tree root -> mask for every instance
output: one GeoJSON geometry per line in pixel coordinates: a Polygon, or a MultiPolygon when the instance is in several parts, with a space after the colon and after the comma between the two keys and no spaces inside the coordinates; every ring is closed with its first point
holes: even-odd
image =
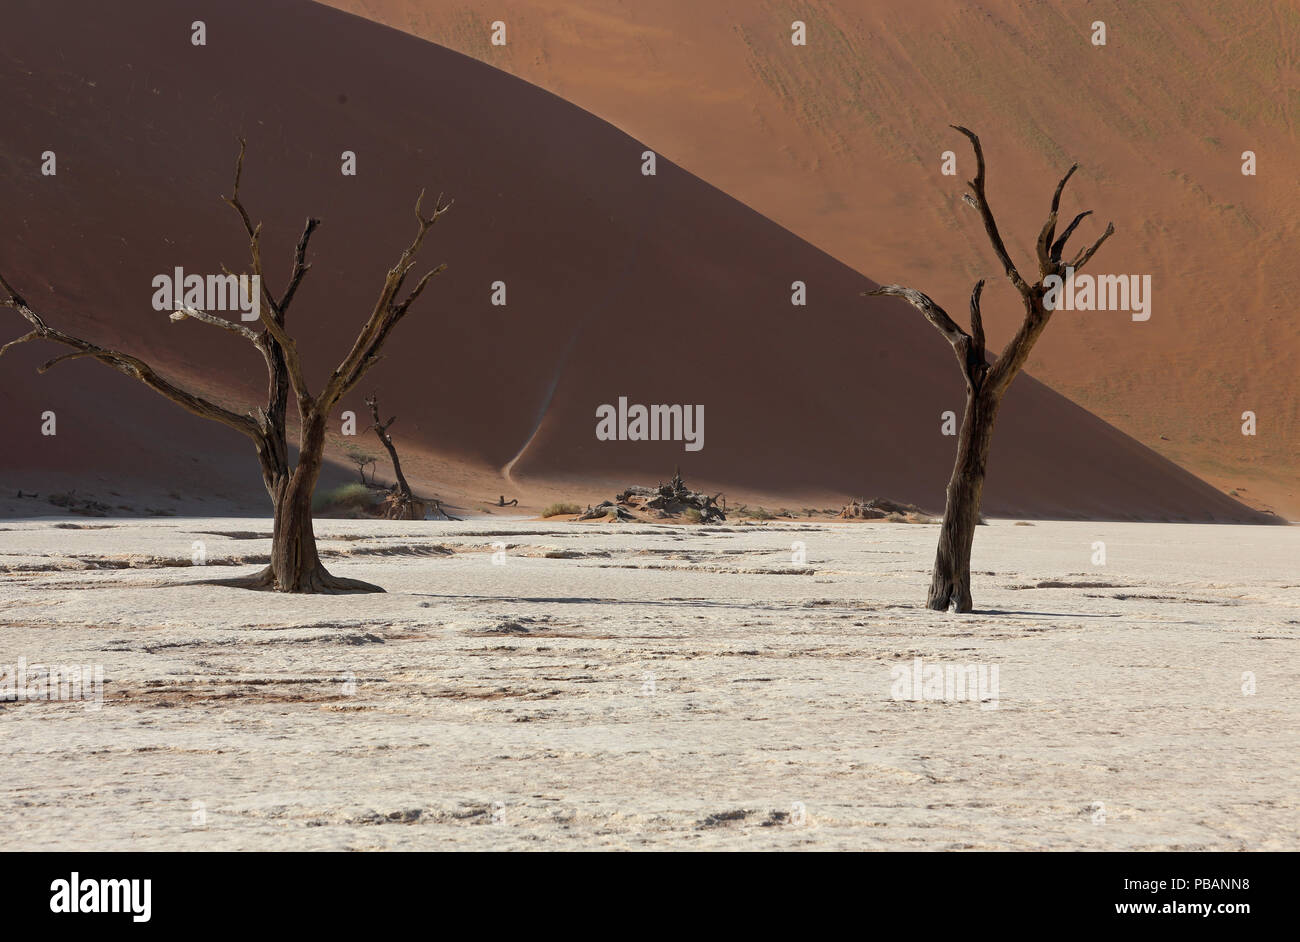
{"type": "Polygon", "coordinates": [[[283,588],[278,584],[270,566],[252,575],[248,576],[203,581],[195,584],[239,588],[257,591],[277,591],[296,594],[341,594],[382,593],[386,591],[382,587],[360,580],[335,576],[318,564],[313,570],[302,575],[293,587],[283,588]]]}
{"type": "Polygon", "coordinates": [[[964,614],[973,612],[973,602],[970,591],[969,586],[951,579],[940,582],[937,576],[928,593],[927,600],[927,608],[937,611],[946,612],[953,608],[957,613],[964,614]]]}

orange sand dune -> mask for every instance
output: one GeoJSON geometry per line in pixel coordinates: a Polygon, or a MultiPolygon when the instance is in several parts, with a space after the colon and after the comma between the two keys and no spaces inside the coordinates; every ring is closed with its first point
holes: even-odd
{"type": "MultiPolygon", "coordinates": [[[[217,196],[229,192],[236,134],[249,141],[242,197],[264,226],[269,275],[282,279],[305,216],[325,219],[312,244],[314,265],[289,317],[315,388],[345,351],[414,225],[412,203],[421,186],[455,195],[455,209],[434,229],[423,260],[448,266],[397,330],[385,359],[343,406],[363,413],[363,393],[377,389],[423,489],[470,500],[508,491],[538,502],[558,493],[580,501],[609,496],[609,484],[660,480],[678,463],[690,482],[740,495],[835,496],[880,494],[929,507],[940,507],[954,440],[940,435],[940,412],[960,409],[962,387],[947,344],[905,304],[859,297],[874,282],[664,158],[653,178],[640,174],[643,143],[545,91],[449,50],[303,0],[238,1],[205,9],[208,45],[190,45],[192,9],[161,0],[106,6],[27,0],[9,4],[0,49],[0,106],[3,110],[0,267],[51,323],[152,359],[200,388],[252,403],[264,387],[260,358],[239,339],[198,323],[173,324],[151,308],[151,278],[179,266],[196,273],[243,266],[247,250],[235,215],[217,196]],[[688,453],[680,442],[600,442],[595,437],[595,410],[622,395],[637,403],[704,404],[707,416],[704,450],[688,453]],[[808,307],[791,307],[790,284],[808,282],[808,307]],[[40,153],[57,152],[58,175],[39,174],[40,153]],[[340,174],[340,153],[357,153],[358,176],[340,174]],[[489,303],[496,280],[508,285],[507,306],[489,303]]],[[[74,360],[38,377],[34,365],[59,351],[29,343],[0,361],[6,487],[54,473],[160,481],[194,494],[235,490],[261,500],[250,445],[94,363],[74,360]],[[57,411],[59,435],[41,436],[39,413],[57,411]]],[[[984,507],[991,514],[1184,520],[1253,520],[1259,516],[1029,377],[1022,377],[1004,406],[984,507]]],[[[906,268],[875,264],[916,222],[902,201],[863,240],[860,267],[878,277],[925,281],[950,250],[932,245],[906,268]]],[[[976,226],[954,210],[944,238],[975,269],[976,226]]],[[[1091,180],[1079,189],[1122,221],[1132,204],[1091,180]]],[[[1006,151],[993,151],[1004,181],[1015,180],[1006,151]]],[[[787,167],[784,187],[811,186],[807,176],[787,167]]],[[[9,336],[24,330],[19,316],[8,311],[9,336]]],[[[887,199],[891,185],[881,173],[873,184],[887,199]]]]}
{"type": "MultiPolygon", "coordinates": [[[[799,2],[560,0],[323,0],[470,55],[537,84],[606,119],[842,261],[876,278],[913,284],[961,312],[972,281],[998,273],[982,233],[959,209],[960,183],[939,173],[941,152],[955,150],[963,180],[971,174],[969,152],[947,125],[962,122],[981,132],[989,155],[992,196],[1013,253],[1027,264],[1052,185],[1070,161],[1082,162],[1065,205],[1096,209],[1094,233],[1112,218],[1120,231],[1093,263],[1096,271],[1153,275],[1153,317],[1140,325],[1121,315],[1059,315],[1029,363],[1032,374],[1151,447],[1216,484],[1295,518],[1300,515],[1300,357],[1294,301],[1300,291],[1300,269],[1291,263],[1300,230],[1300,152],[1296,123],[1300,69],[1300,13],[1294,3],[1258,2],[1142,4],[1069,0],[803,0],[799,2]],[[1239,434],[1243,410],[1257,412],[1260,432],[1252,439],[1239,434]],[[507,46],[489,44],[489,23],[507,22],[507,46]],[[808,46],[791,45],[790,23],[806,22],[808,46]],[[1240,154],[1256,151],[1258,176],[1242,176],[1240,154]],[[1091,23],[1107,24],[1107,45],[1091,45],[1091,23]]],[[[1015,328],[1015,296],[1000,285],[985,296],[991,336],[1003,340],[1015,328]]]]}

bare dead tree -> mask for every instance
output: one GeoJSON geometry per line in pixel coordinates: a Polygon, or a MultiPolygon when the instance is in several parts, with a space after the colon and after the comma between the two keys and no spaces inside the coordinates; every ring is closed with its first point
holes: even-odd
{"type": "Polygon", "coordinates": [[[864,294],[901,297],[920,311],[952,345],[966,382],[967,394],[954,467],[947,488],[945,510],[927,604],[933,610],[971,612],[970,559],[979,513],[994,423],[1004,395],[1051,318],[1052,311],[1045,303],[1044,281],[1050,276],[1064,277],[1067,269],[1080,270],[1114,231],[1111,223],[1092,246],[1079,250],[1068,263],[1061,259],[1067,241],[1090,211],[1078,213],[1058,238],[1056,231],[1059,207],[1064,187],[1079,165],[1074,163],[1055,188],[1048,216],[1035,243],[1040,276],[1032,285],[1020,275],[1003,242],[985,192],[985,162],[979,138],[965,127],[953,126],[972,143],[978,169],[963,200],[977,209],[995,253],[1007,277],[1021,297],[1025,313],[1020,328],[994,360],[987,359],[980,303],[984,280],[975,283],[970,298],[971,331],[964,330],[931,298],[916,290],[897,285],[885,285],[864,294]]]}
{"type": "Polygon", "coordinates": [[[388,430],[395,422],[397,417],[392,415],[386,422],[381,421],[377,400],[377,395],[372,393],[365,401],[371,412],[373,423],[371,427],[388,453],[393,466],[396,482],[385,501],[385,516],[391,519],[419,519],[423,518],[424,502],[415,498],[403,474],[398,453],[388,430]]]}
{"type": "Polygon", "coordinates": [[[249,241],[252,273],[261,284],[260,331],[207,312],[186,308],[170,315],[173,322],[193,320],[235,333],[249,341],[264,357],[268,374],[267,404],[241,414],[178,386],[139,358],[97,345],[52,328],[1,275],[6,305],[18,311],[32,327],[28,333],[0,348],[0,356],[14,344],[45,339],[73,350],[40,366],[40,373],[65,360],[88,356],[138,380],[194,414],[224,424],[251,439],[257,451],[265,486],[274,507],[271,564],[258,574],[223,584],[299,593],[382,592],[382,588],[362,581],[332,576],[319,561],[311,516],[311,501],[323,461],[327,420],[338,402],[378,360],[381,347],[443,265],[430,269],[403,295],[403,288],[431,226],[452,206],[439,196],[431,216],[422,214],[423,191],[414,205],[418,231],[386,276],[376,302],[348,353],[314,396],[309,388],[296,344],[286,329],[286,314],[311,265],[306,259],[309,242],[321,220],[309,217],[296,245],[289,281],[278,297],[266,286],[261,255],[262,223],[254,224],[238,193],[247,142],[240,138],[232,195],[222,199],[237,212],[249,241]],[[290,466],[286,432],[287,404],[292,393],[300,420],[298,462],[290,466]]]}

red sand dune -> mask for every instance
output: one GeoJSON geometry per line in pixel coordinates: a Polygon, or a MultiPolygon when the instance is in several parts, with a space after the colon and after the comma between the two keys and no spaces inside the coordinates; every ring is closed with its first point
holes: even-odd
{"type": "MultiPolygon", "coordinates": [[[[315,387],[342,356],[414,225],[412,202],[421,186],[448,191],[457,202],[430,237],[423,259],[449,265],[394,334],[385,359],[344,405],[361,413],[364,392],[377,389],[422,489],[471,501],[509,491],[531,501],[601,498],[615,485],[664,479],[678,463],[690,483],[745,494],[828,501],[872,493],[938,508],[955,446],[939,433],[941,411],[960,408],[961,384],[947,344],[905,304],[858,297],[874,282],[663,158],[654,178],[639,173],[644,144],[559,98],[460,54],[303,0],[238,1],[203,10],[209,45],[190,45],[194,9],[159,0],[105,6],[25,0],[8,4],[0,47],[0,104],[3,114],[0,269],[53,324],[148,358],[205,390],[253,402],[264,387],[261,360],[244,342],[198,323],[171,324],[150,306],[152,277],[180,266],[197,273],[244,266],[247,250],[236,216],[217,196],[229,192],[236,134],[249,138],[242,196],[264,227],[269,275],[282,279],[305,216],[321,216],[310,273],[289,316],[315,387]],[[703,403],[707,417],[704,451],[688,454],[679,443],[597,442],[594,410],[621,396],[640,403],[703,403]],[[46,148],[58,152],[58,176],[41,177],[38,158],[46,148]],[[791,307],[790,283],[807,281],[809,306],[791,307]],[[339,154],[357,152],[359,176],[341,176],[339,154]],[[490,305],[490,285],[507,282],[508,306],[490,305]]],[[[39,377],[34,366],[60,351],[27,343],[0,360],[6,486],[38,484],[46,471],[159,481],[186,493],[259,492],[251,445],[92,362],[72,360],[39,377]],[[39,412],[57,411],[59,436],[40,436],[39,412]]],[[[1002,412],[984,507],[991,514],[1251,521],[1256,514],[1027,376],[1018,379],[1002,412]]],[[[949,221],[948,242],[976,238],[974,221],[962,214],[949,221]]],[[[1122,218],[1123,207],[1088,185],[1088,203],[1122,218]]],[[[23,333],[22,319],[8,311],[5,338],[23,333]]],[[[897,211],[877,232],[913,224],[897,211]]],[[[948,249],[932,245],[924,265],[940,264],[948,249]]],[[[924,282],[920,266],[888,275],[924,282]]],[[[875,275],[868,238],[861,266],[875,275]]],[[[783,184],[796,190],[804,181],[793,169],[783,184]]]]}
{"type": "MultiPolygon", "coordinates": [[[[963,180],[971,172],[965,143],[946,127],[954,121],[978,129],[989,153],[991,194],[1013,254],[1028,260],[1052,183],[1073,159],[1082,162],[1066,205],[1096,209],[1098,226],[1113,217],[1119,231],[1094,262],[1093,270],[1153,275],[1154,317],[1141,325],[1113,315],[1058,316],[1028,365],[1034,376],[1198,475],[1293,518],[1300,518],[1300,355],[1293,300],[1300,291],[1300,269],[1291,263],[1300,230],[1300,148],[1295,121],[1300,70],[1300,12],[1294,3],[1127,3],[1068,0],[815,0],[787,3],[585,0],[323,0],[481,59],[538,85],[604,118],[844,262],[878,279],[915,284],[960,311],[973,280],[997,273],[982,232],[960,213],[958,182],[938,175],[940,152],[955,150],[963,180]],[[488,23],[507,22],[507,46],[489,45],[488,23]],[[808,47],[790,45],[790,22],[807,23],[808,47]],[[1244,410],[1258,412],[1259,435],[1239,434],[1244,410]],[[1257,152],[1258,176],[1242,176],[1240,154],[1257,152]],[[1107,23],[1107,46],[1091,45],[1091,23],[1107,23]]],[[[993,338],[1009,337],[1018,314],[1012,293],[990,288],[985,312],[993,338]]]]}

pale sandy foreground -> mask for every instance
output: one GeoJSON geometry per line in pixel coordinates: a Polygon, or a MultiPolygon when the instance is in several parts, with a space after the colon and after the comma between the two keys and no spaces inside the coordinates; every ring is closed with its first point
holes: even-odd
{"type": "Polygon", "coordinates": [[[993,522],[976,537],[975,615],[936,614],[921,607],[937,528],[895,524],[682,528],[481,521],[458,523],[319,522],[331,570],[385,585],[388,595],[300,598],[191,584],[245,570],[269,551],[269,520],[95,520],[0,523],[0,671],[9,663],[104,665],[103,709],[65,702],[0,703],[0,820],[10,849],[519,849],[636,848],[819,849],[1300,849],[1300,529],[1127,524],[993,522]],[[891,667],[922,664],[998,666],[997,702],[894,700],[891,667]],[[194,540],[203,540],[209,566],[191,566],[194,540]],[[807,566],[792,562],[794,541],[806,543],[807,566]],[[1106,564],[1093,565],[1094,541],[1105,542],[1106,564]]]}

